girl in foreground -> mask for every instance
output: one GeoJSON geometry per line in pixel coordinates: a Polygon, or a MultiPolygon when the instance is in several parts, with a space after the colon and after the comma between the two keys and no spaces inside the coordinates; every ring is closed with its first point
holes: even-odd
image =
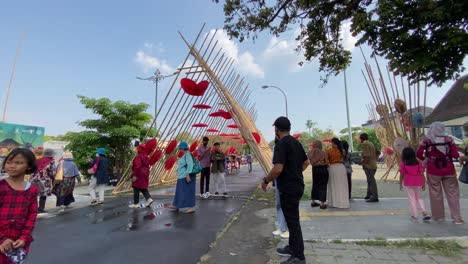
{"type": "Polygon", "coordinates": [[[11,151],[9,155],[6,157],[2,167],[8,175],[7,179],[0,180],[0,254],[0,263],[22,263],[28,252],[32,241],[33,241],[32,235],[38,211],[37,196],[38,198],[38,190],[28,182],[24,182],[24,175],[34,173],[37,169],[36,158],[30,150],[23,148],[18,148],[11,151]]]}

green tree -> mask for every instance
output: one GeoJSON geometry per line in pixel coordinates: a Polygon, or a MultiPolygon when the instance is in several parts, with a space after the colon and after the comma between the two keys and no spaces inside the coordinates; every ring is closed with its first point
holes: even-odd
{"type": "Polygon", "coordinates": [[[466,13],[468,9],[468,1],[464,0],[441,1],[435,0],[413,1],[391,0],[285,0],[267,1],[261,0],[226,0],[224,5],[225,21],[225,29],[229,35],[242,41],[247,38],[256,39],[259,32],[267,31],[276,36],[297,25],[300,30],[297,51],[302,50],[306,61],[310,61],[318,57],[321,71],[325,72],[325,83],[329,76],[338,74],[350,64],[352,54],[343,48],[340,32],[344,23],[351,22],[350,30],[353,36],[358,36],[357,46],[366,42],[377,55],[384,56],[389,62],[391,69],[413,80],[425,80],[440,85],[445,81],[455,77],[464,70],[463,61],[468,51],[468,21],[466,13]]]}
{"type": "Polygon", "coordinates": [[[306,124],[305,124],[308,129],[309,134],[311,134],[312,128],[314,128],[317,124],[318,123],[311,121],[313,120],[308,119],[306,122],[306,124]]]}
{"type": "MultiPolygon", "coordinates": [[[[360,127],[353,127],[350,129],[354,132],[352,133],[353,137],[353,146],[355,151],[361,151],[361,144],[357,139],[361,133],[367,133],[369,137],[369,141],[373,143],[375,146],[377,150],[381,151],[381,144],[376,134],[375,129],[366,128],[360,127]]],[[[348,129],[346,128],[340,131],[341,134],[345,134],[340,137],[340,140],[344,140],[348,141],[348,134],[347,136],[348,129]]]]}
{"type": "MultiPolygon", "coordinates": [[[[103,147],[107,150],[109,158],[117,173],[122,173],[126,166],[131,160],[134,154],[134,149],[131,142],[136,139],[143,141],[145,136],[149,129],[149,125],[152,119],[151,115],[145,112],[149,105],[143,103],[137,104],[133,104],[123,101],[112,102],[107,98],[96,99],[83,96],[78,96],[79,100],[83,104],[85,108],[97,115],[97,119],[89,119],[78,123],[87,130],[78,133],[72,132],[67,133],[63,138],[70,142],[66,148],[73,151],[77,164],[82,171],[86,171],[87,167],[87,158],[94,156],[93,152],[98,148],[103,147]]],[[[156,132],[153,128],[149,134],[150,138],[156,136],[156,132]]]]}

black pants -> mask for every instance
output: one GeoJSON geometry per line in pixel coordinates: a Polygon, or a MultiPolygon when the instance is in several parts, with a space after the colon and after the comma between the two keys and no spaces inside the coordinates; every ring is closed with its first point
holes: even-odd
{"type": "Polygon", "coordinates": [[[134,196],[134,204],[138,204],[139,202],[139,193],[141,192],[145,198],[147,200],[151,198],[151,194],[150,196],[148,189],[142,189],[134,187],[133,186],[134,196]]]}
{"type": "Polygon", "coordinates": [[[367,195],[370,199],[378,199],[378,193],[377,184],[375,178],[376,169],[370,169],[364,168],[365,173],[367,178],[367,182],[368,186],[367,195]]]}
{"type": "Polygon", "coordinates": [[[43,211],[45,208],[47,197],[48,196],[40,196],[39,201],[38,211],[43,211]]]}
{"type": "Polygon", "coordinates": [[[351,195],[352,189],[352,181],[351,176],[352,178],[352,173],[347,173],[348,185],[349,199],[353,198],[352,197],[352,193],[351,195]]]}
{"type": "Polygon", "coordinates": [[[74,193],[70,193],[70,194],[64,197],[62,196],[57,196],[56,205],[58,207],[64,205],[64,206],[68,206],[75,201],[73,194],[74,193]]]}
{"type": "Polygon", "coordinates": [[[329,173],[327,167],[328,166],[313,166],[312,173],[313,171],[313,178],[312,189],[311,194],[312,200],[318,200],[322,202],[326,202],[327,198],[327,188],[329,177],[329,173]]]}
{"type": "Polygon", "coordinates": [[[299,215],[299,203],[304,191],[303,187],[291,192],[280,192],[280,198],[281,208],[287,224],[290,235],[289,240],[289,247],[293,256],[302,260],[305,259],[304,254],[304,245],[299,215]]]}
{"type": "Polygon", "coordinates": [[[200,193],[203,194],[205,193],[205,179],[206,181],[206,192],[209,192],[210,178],[210,167],[205,167],[207,168],[203,168],[201,172],[200,187],[200,193]]]}

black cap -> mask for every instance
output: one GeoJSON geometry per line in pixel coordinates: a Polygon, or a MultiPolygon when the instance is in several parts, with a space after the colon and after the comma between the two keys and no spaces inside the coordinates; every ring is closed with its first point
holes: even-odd
{"type": "Polygon", "coordinates": [[[273,125],[281,131],[290,131],[291,129],[291,123],[289,119],[287,117],[281,116],[276,119],[273,125]]]}
{"type": "Polygon", "coordinates": [[[205,136],[203,139],[203,141],[209,141],[209,138],[205,136]]]}

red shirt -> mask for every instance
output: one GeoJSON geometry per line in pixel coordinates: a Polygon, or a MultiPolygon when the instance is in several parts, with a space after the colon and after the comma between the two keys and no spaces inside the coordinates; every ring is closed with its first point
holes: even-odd
{"type": "MultiPolygon", "coordinates": [[[[14,241],[20,239],[24,240],[26,244],[25,247],[27,253],[30,245],[33,240],[32,235],[38,211],[37,196],[38,198],[38,190],[32,185],[26,190],[15,190],[8,184],[6,180],[0,180],[0,243],[2,243],[8,238],[14,241]]],[[[4,254],[0,254],[0,263],[10,263],[9,259],[4,254]]]]}
{"type": "Polygon", "coordinates": [[[438,176],[451,176],[456,175],[456,173],[454,165],[450,158],[459,159],[459,154],[456,145],[452,142],[451,138],[447,138],[448,143],[447,145],[448,151],[448,155],[446,155],[433,146],[430,146],[431,142],[429,139],[425,139],[419,147],[417,151],[417,156],[420,160],[424,160],[427,156],[428,159],[427,166],[427,174],[438,176]]]}
{"type": "Polygon", "coordinates": [[[148,189],[149,181],[150,169],[149,160],[148,156],[144,153],[139,153],[134,159],[132,165],[132,176],[137,178],[136,182],[132,182],[132,187],[135,187],[141,189],[148,189]]]}

